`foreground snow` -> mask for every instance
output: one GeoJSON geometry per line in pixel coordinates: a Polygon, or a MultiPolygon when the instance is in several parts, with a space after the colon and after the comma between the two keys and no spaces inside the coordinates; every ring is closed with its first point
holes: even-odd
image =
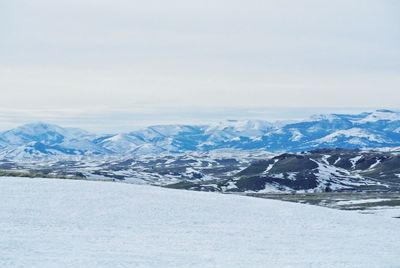
{"type": "Polygon", "coordinates": [[[170,190],[154,187],[100,182],[13,178],[0,178],[0,267],[174,267],[368,267],[400,267],[400,220],[291,203],[229,195],[170,190]]]}

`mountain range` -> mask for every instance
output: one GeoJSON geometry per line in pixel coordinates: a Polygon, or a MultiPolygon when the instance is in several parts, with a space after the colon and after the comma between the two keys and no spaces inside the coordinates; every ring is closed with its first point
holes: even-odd
{"type": "Polygon", "coordinates": [[[168,154],[194,152],[208,152],[218,150],[226,150],[278,152],[295,152],[308,151],[320,148],[342,148],[346,149],[365,148],[393,148],[400,147],[400,112],[388,110],[378,110],[357,114],[337,114],[317,115],[302,121],[286,123],[275,123],[259,120],[252,120],[244,121],[230,120],[216,124],[204,125],[165,125],[153,126],[127,133],[100,135],[74,128],[65,128],[55,125],[43,123],[28,124],[0,133],[0,159],[32,159],[66,157],[91,157],[124,156],[155,154],[168,154]]]}

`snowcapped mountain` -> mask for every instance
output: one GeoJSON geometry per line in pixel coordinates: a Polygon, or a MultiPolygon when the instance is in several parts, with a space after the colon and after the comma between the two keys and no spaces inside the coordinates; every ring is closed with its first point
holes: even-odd
{"type": "Polygon", "coordinates": [[[307,120],[286,125],[269,134],[263,138],[268,148],[273,151],[294,151],[309,150],[315,148],[365,148],[396,147],[400,140],[400,136],[398,132],[400,125],[400,113],[387,110],[378,110],[374,112],[352,115],[345,115],[335,114],[314,116],[307,120]]]}
{"type": "Polygon", "coordinates": [[[257,120],[238,121],[232,120],[210,125],[165,125],[153,126],[131,132],[100,136],[92,134],[80,129],[68,128],[42,123],[24,125],[20,127],[0,133],[0,158],[21,158],[59,156],[95,156],[149,154],[195,152],[206,152],[223,149],[246,150],[259,150],[273,152],[295,152],[306,151],[321,148],[400,148],[400,112],[385,110],[377,110],[377,111],[352,115],[348,114],[334,114],[313,116],[307,120],[283,124],[257,120]]]}
{"type": "Polygon", "coordinates": [[[112,152],[121,153],[128,151],[134,150],[146,143],[143,139],[127,134],[120,133],[122,134],[119,134],[104,136],[94,140],[95,144],[112,152]]]}
{"type": "Polygon", "coordinates": [[[91,142],[95,136],[95,135],[83,130],[75,128],[63,128],[59,126],[50,124],[42,123],[33,123],[31,124],[27,124],[8,131],[6,131],[0,134],[2,139],[10,145],[23,145],[30,142],[39,142],[46,145],[59,145],[61,144],[67,146],[82,146],[84,142],[91,142]]]}
{"type": "Polygon", "coordinates": [[[0,139],[4,145],[3,148],[0,152],[0,156],[4,158],[20,159],[33,158],[39,158],[51,156],[80,155],[98,155],[110,152],[104,148],[97,146],[93,141],[96,136],[87,132],[86,131],[74,128],[63,128],[56,125],[41,123],[34,123],[32,124],[27,124],[0,134],[0,139]]]}

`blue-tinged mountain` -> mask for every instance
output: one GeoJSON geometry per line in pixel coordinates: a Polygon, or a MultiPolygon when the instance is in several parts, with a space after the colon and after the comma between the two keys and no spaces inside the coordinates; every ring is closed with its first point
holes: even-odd
{"type": "Polygon", "coordinates": [[[143,129],[124,134],[118,134],[101,137],[94,141],[96,144],[116,154],[143,154],[166,153],[177,153],[191,151],[197,151],[199,144],[205,141],[207,137],[204,132],[206,127],[202,126],[174,125],[161,125],[159,126],[153,126],[143,129]]]}
{"type": "Polygon", "coordinates": [[[32,124],[27,124],[0,134],[0,139],[4,145],[0,153],[1,157],[16,159],[39,158],[52,156],[99,155],[110,153],[109,151],[93,143],[94,135],[82,130],[74,128],[63,128],[56,125],[41,123],[36,123],[32,124]]]}
{"type": "MultiPolygon", "coordinates": [[[[292,152],[312,150],[318,148],[345,148],[349,149],[358,148],[370,148],[393,147],[400,146],[400,113],[387,110],[380,110],[373,112],[354,115],[343,115],[337,114],[313,116],[310,119],[299,122],[284,124],[272,124],[264,123],[252,124],[253,120],[246,124],[241,123],[247,127],[236,127],[233,135],[226,135],[233,132],[230,128],[221,126],[218,130],[208,137],[206,142],[198,145],[200,150],[208,150],[228,148],[243,150],[256,150],[260,149],[272,152],[292,152]],[[253,128],[249,127],[253,124],[253,128]]],[[[210,129],[215,131],[215,128],[207,128],[205,134],[209,133],[210,129]]]]}
{"type": "Polygon", "coordinates": [[[119,153],[175,153],[191,151],[209,151],[223,149],[250,150],[263,150],[273,152],[292,152],[312,150],[318,148],[369,148],[396,147],[400,146],[400,113],[387,110],[379,110],[374,112],[354,115],[342,115],[338,114],[314,116],[304,121],[286,124],[275,124],[265,121],[255,120],[241,121],[231,120],[207,126],[168,125],[164,126],[153,126],[126,134],[118,134],[101,139],[100,145],[112,151],[119,153]]]}
{"type": "Polygon", "coordinates": [[[274,125],[266,121],[256,120],[239,121],[235,120],[228,120],[228,121],[210,125],[164,125],[154,126],[124,134],[119,134],[102,137],[95,142],[103,147],[118,153],[127,154],[166,153],[177,153],[199,151],[204,152],[219,149],[241,149],[239,150],[261,149],[257,143],[265,135],[274,129],[274,125]]]}
{"type": "Polygon", "coordinates": [[[343,114],[317,115],[303,121],[288,123],[272,123],[260,120],[253,120],[241,121],[231,120],[211,125],[168,125],[154,126],[126,133],[106,135],[95,135],[79,129],[67,128],[43,123],[26,125],[0,133],[0,158],[18,159],[63,156],[128,156],[152,154],[164,154],[194,152],[207,152],[217,150],[236,150],[243,151],[258,150],[272,152],[296,152],[313,150],[319,148],[342,148],[346,149],[365,148],[386,148],[400,147],[400,113],[388,110],[377,110],[377,111],[353,115],[343,114]]]}
{"type": "Polygon", "coordinates": [[[286,125],[272,134],[266,139],[269,143],[268,147],[274,150],[284,150],[286,146],[289,151],[311,150],[317,148],[368,148],[391,147],[399,146],[400,142],[400,113],[387,110],[378,110],[371,113],[364,113],[356,115],[339,115],[339,114],[315,116],[306,121],[286,125]]]}

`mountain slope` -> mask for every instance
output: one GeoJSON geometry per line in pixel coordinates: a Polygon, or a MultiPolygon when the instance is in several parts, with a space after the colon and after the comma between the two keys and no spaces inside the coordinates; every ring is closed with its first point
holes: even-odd
{"type": "Polygon", "coordinates": [[[74,128],[65,128],[55,125],[43,123],[36,123],[34,124],[27,124],[0,134],[0,139],[5,144],[6,144],[0,152],[1,157],[13,159],[21,159],[38,158],[52,156],[87,155],[97,155],[109,153],[108,149],[97,146],[93,141],[96,136],[87,132],[86,131],[74,128]]]}
{"type": "Polygon", "coordinates": [[[373,112],[353,115],[340,114],[322,115],[314,116],[307,120],[286,124],[269,122],[257,120],[239,121],[232,120],[211,125],[165,125],[153,126],[131,132],[99,136],[78,129],[66,128],[42,123],[25,125],[11,130],[0,133],[0,157],[9,159],[54,156],[101,156],[120,155],[118,156],[169,153],[206,152],[217,150],[232,149],[244,151],[259,150],[273,152],[295,152],[308,151],[319,148],[345,148],[349,149],[364,148],[395,148],[400,147],[400,113],[387,110],[378,110],[373,112]]]}
{"type": "Polygon", "coordinates": [[[253,163],[247,168],[238,173],[233,180],[228,183],[234,186],[231,191],[277,192],[300,191],[322,192],[329,191],[383,191],[396,190],[400,189],[400,155],[381,152],[337,149],[326,149],[296,154],[283,154],[272,158],[268,160],[257,161],[253,163]]]}

